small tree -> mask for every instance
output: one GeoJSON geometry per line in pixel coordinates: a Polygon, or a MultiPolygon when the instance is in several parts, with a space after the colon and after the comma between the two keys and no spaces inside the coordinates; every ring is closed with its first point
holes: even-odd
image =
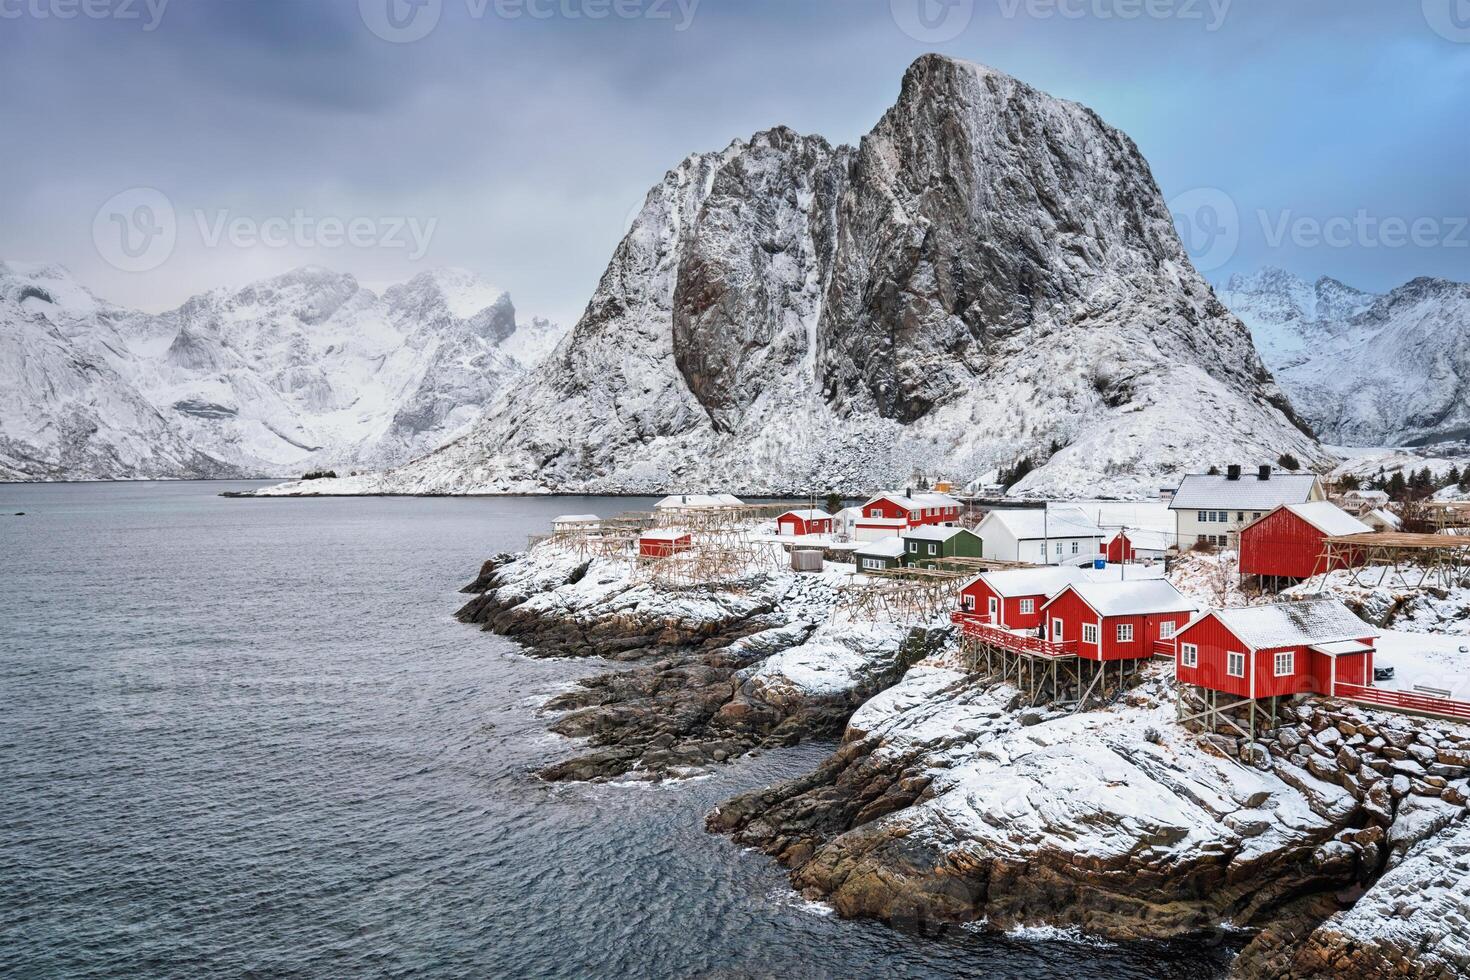
{"type": "Polygon", "coordinates": [[[826,497],[826,506],[828,513],[835,514],[842,509],[842,497],[834,491],[829,491],[826,497]]]}
{"type": "Polygon", "coordinates": [[[1221,471],[1217,465],[1213,465],[1207,470],[1207,475],[1213,476],[1217,476],[1221,475],[1221,471]]]}
{"type": "Polygon", "coordinates": [[[1470,467],[1467,467],[1462,473],[1457,485],[1460,490],[1465,491],[1470,491],[1470,467]]]}
{"type": "Polygon", "coordinates": [[[1286,452],[1279,456],[1277,462],[1279,466],[1288,471],[1298,471],[1301,467],[1301,463],[1293,454],[1286,452]]]}
{"type": "Polygon", "coordinates": [[[1408,485],[1401,471],[1396,471],[1387,481],[1385,488],[1391,499],[1396,501],[1400,501],[1404,499],[1407,493],[1408,485]]]}
{"type": "Polygon", "coordinates": [[[1339,490],[1344,491],[1356,490],[1361,489],[1361,481],[1358,476],[1351,474],[1344,474],[1338,481],[1338,486],[1339,490]]]}
{"type": "Polygon", "coordinates": [[[1458,486],[1463,479],[1463,475],[1457,465],[1452,465],[1451,469],[1447,473],[1442,486],[1446,487],[1451,486],[1458,486]]]}

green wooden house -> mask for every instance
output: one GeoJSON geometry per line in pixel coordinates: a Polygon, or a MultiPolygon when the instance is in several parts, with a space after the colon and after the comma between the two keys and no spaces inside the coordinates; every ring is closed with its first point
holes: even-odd
{"type": "Polygon", "coordinates": [[[857,572],[890,570],[902,567],[904,563],[905,544],[898,536],[889,536],[862,544],[856,549],[854,558],[857,572]]]}
{"type": "Polygon", "coordinates": [[[901,536],[904,548],[903,559],[906,566],[926,568],[935,568],[940,559],[953,558],[983,558],[983,542],[976,534],[964,528],[948,526],[921,526],[903,532],[901,536]]]}

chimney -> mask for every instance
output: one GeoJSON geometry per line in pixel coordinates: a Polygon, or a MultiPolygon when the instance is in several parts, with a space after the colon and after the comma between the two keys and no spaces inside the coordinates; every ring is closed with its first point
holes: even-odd
{"type": "Polygon", "coordinates": [[[911,486],[905,488],[905,497],[911,499],[913,494],[913,489],[911,486]]]}
{"type": "Polygon", "coordinates": [[[1237,481],[1241,479],[1242,467],[1238,464],[1231,464],[1227,466],[1226,479],[1229,481],[1237,481]]]}
{"type": "Polygon", "coordinates": [[[1261,464],[1258,469],[1258,480],[1263,481],[1270,481],[1272,469],[1269,464],[1261,464]]]}

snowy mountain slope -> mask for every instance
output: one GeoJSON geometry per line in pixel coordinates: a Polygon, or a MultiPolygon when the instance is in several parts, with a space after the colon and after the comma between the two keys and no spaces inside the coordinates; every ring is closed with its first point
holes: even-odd
{"type": "Polygon", "coordinates": [[[73,315],[112,316],[113,312],[70,284],[61,269],[0,264],[0,479],[141,479],[186,476],[224,478],[242,475],[237,469],[190,446],[164,416],[105,357],[67,337],[53,321],[69,321],[73,315]]]}
{"type": "MultiPolygon", "coordinates": [[[[539,318],[521,329],[508,294],[460,270],[434,270],[378,294],[360,287],[353,277],[307,267],[239,289],[221,289],[192,298],[178,309],[157,316],[119,310],[95,299],[61,270],[52,268],[5,275],[9,289],[40,288],[59,300],[48,307],[52,328],[92,362],[105,365],[157,412],[174,437],[196,450],[253,475],[295,475],[308,468],[390,467],[436,448],[473,422],[502,387],[523,376],[529,364],[516,357],[535,358],[560,334],[554,326],[539,318]]],[[[207,475],[185,467],[153,475],[207,475]]],[[[69,476],[63,471],[37,469],[34,478],[69,476]]],[[[90,477],[125,475],[104,470],[75,475],[90,477]]],[[[52,396],[37,392],[37,410],[52,396]]]]}
{"type": "Polygon", "coordinates": [[[1325,440],[1344,445],[1420,445],[1470,436],[1470,284],[1419,277],[1382,296],[1361,292],[1324,277],[1311,287],[1289,273],[1270,269],[1249,277],[1233,277],[1221,293],[1222,300],[1251,328],[1262,355],[1303,415],[1325,440]]]}
{"type": "Polygon", "coordinates": [[[1254,351],[1249,336],[1190,265],[1148,168],[1134,144],[1083,106],[1057,100],[989,68],[926,55],[906,73],[899,100],[855,149],[777,127],[713,153],[692,154],[653,188],[578,323],[559,351],[466,436],[429,457],[378,478],[313,486],[317,492],[655,491],[716,486],[740,493],[851,489],[902,483],[916,466],[963,481],[1028,453],[1042,464],[1015,489],[1022,493],[1139,494],[1188,470],[1224,461],[1274,460],[1283,450],[1317,461],[1321,450],[1288,416],[1289,407],[1254,351]]]}

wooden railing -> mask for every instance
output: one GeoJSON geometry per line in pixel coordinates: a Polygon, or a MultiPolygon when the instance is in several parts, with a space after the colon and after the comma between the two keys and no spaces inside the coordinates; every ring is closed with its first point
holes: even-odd
{"type": "Polygon", "coordinates": [[[1176,641],[1172,639],[1165,639],[1161,638],[1155,640],[1153,644],[1153,654],[1156,656],[1174,659],[1176,655],[1176,641]]]}
{"type": "Polygon", "coordinates": [[[951,621],[962,628],[964,634],[1010,652],[1049,657],[1065,657],[1076,655],[1077,641],[1052,642],[1035,636],[1016,633],[990,624],[986,615],[961,611],[951,613],[951,621]]]}
{"type": "Polygon", "coordinates": [[[1336,696],[1361,703],[1457,719],[1470,720],[1470,703],[1427,695],[1348,684],[1338,682],[1335,687],[1336,696]]]}

